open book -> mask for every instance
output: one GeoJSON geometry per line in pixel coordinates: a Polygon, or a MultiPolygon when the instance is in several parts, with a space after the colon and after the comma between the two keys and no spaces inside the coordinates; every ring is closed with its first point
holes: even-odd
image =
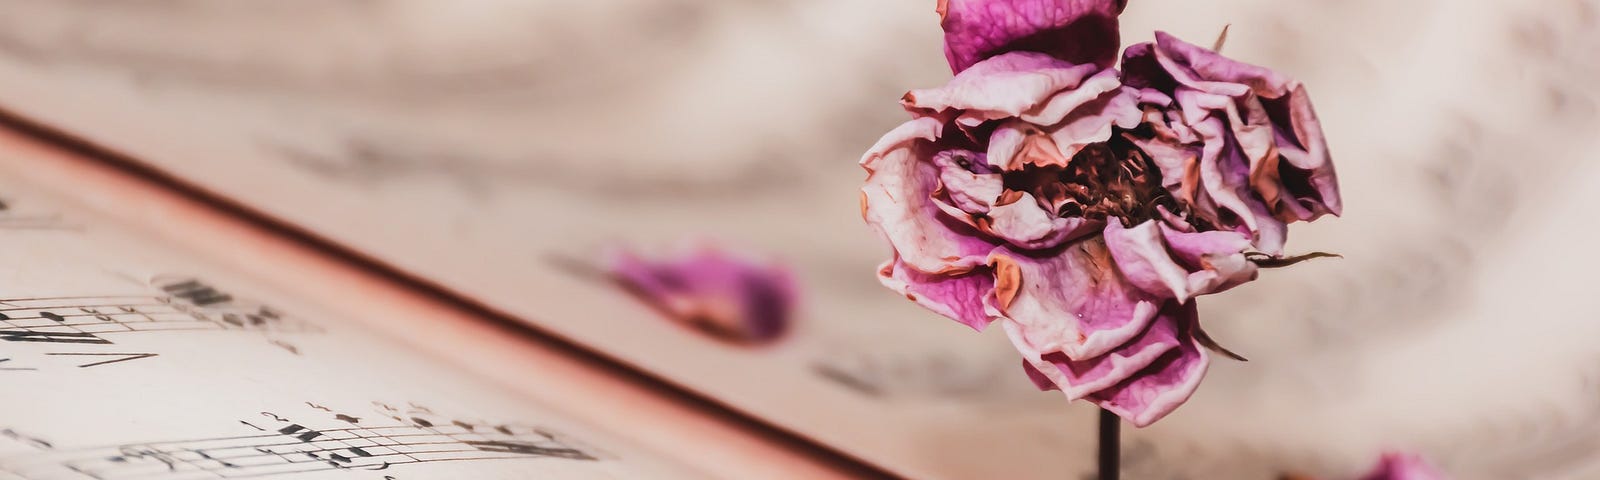
{"type": "MultiPolygon", "coordinates": [[[[900,116],[893,103],[904,85],[933,85],[945,76],[928,4],[816,0],[775,7],[706,1],[624,2],[329,2],[314,4],[0,4],[0,203],[0,479],[337,478],[1079,478],[1093,470],[1093,409],[1032,388],[1000,331],[975,335],[880,288],[871,272],[885,253],[858,219],[855,157],[900,116]],[[671,323],[612,285],[575,275],[551,259],[592,259],[608,244],[657,246],[706,235],[774,253],[796,266],[806,295],[792,333],[770,348],[732,347],[671,323]]],[[[1597,72],[1589,52],[1600,40],[1559,11],[1455,9],[1434,25],[1370,23],[1386,5],[1249,10],[1257,2],[1228,1],[1236,10],[1155,1],[1130,4],[1125,35],[1137,42],[1156,24],[1201,39],[1234,22],[1227,49],[1241,59],[1270,59],[1301,77],[1318,99],[1349,196],[1348,218],[1297,230],[1295,249],[1344,252],[1346,260],[1308,263],[1207,305],[1208,331],[1253,361],[1216,364],[1195,399],[1159,426],[1127,433],[1124,464],[1131,478],[1267,478],[1284,471],[1354,471],[1385,447],[1421,450],[1456,471],[1499,477],[1583,478],[1598,467],[1580,447],[1599,441],[1592,387],[1595,325],[1574,322],[1593,255],[1531,263],[1506,252],[1583,250],[1568,229],[1600,191],[1559,172],[1582,168],[1596,119],[1544,108],[1548,90],[1591,103],[1576,76],[1597,72]],[[1514,45],[1482,44],[1472,58],[1412,56],[1455,42],[1477,45],[1509,25],[1534,25],[1566,40],[1533,61],[1514,45]],[[1378,35],[1340,35],[1374,29],[1407,35],[1409,51],[1378,35]],[[1498,121],[1560,117],[1537,132],[1498,121]],[[1315,27],[1290,52],[1279,37],[1315,27]],[[1418,83],[1450,86],[1401,95],[1418,83]],[[1361,106],[1380,95],[1385,114],[1361,106]],[[1508,79],[1495,68],[1533,73],[1508,79]]]]}

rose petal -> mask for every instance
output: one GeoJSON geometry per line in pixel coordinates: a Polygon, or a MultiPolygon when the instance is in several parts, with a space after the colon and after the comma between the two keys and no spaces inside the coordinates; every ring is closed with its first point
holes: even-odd
{"type": "Polygon", "coordinates": [[[1044,52],[1075,64],[1096,64],[1103,68],[1110,66],[1115,60],[1119,37],[1116,17],[1122,9],[1126,0],[949,0],[940,2],[941,25],[945,32],[946,55],[953,71],[962,72],[985,58],[1015,50],[1044,52]]]}
{"type": "Polygon", "coordinates": [[[1130,283],[1151,294],[1186,302],[1193,297],[1222,291],[1256,278],[1256,266],[1243,255],[1251,246],[1248,239],[1238,233],[1225,231],[1187,232],[1166,225],[1160,221],[1146,221],[1132,228],[1124,228],[1120,222],[1109,222],[1105,230],[1107,245],[1120,270],[1130,283]]]}
{"type": "Polygon", "coordinates": [[[1141,120],[1141,113],[1137,107],[1133,91],[1119,89],[1101,95],[1067,115],[1063,122],[1047,129],[1051,139],[1065,157],[1070,158],[1091,144],[1105,142],[1111,137],[1113,126],[1129,129],[1136,127],[1141,120]]]}
{"type": "Polygon", "coordinates": [[[1192,294],[1189,288],[1189,271],[1173,261],[1155,221],[1145,221],[1131,228],[1124,228],[1121,221],[1109,221],[1104,231],[1107,247],[1116,262],[1117,267],[1129,282],[1150,294],[1187,302],[1192,294]]]}
{"type": "Polygon", "coordinates": [[[1159,308],[1158,300],[1129,284],[1119,273],[1103,239],[1096,236],[1072,243],[1046,257],[1036,257],[1016,252],[1010,246],[995,250],[988,258],[996,273],[996,294],[986,300],[992,315],[1005,318],[1003,325],[1011,335],[1015,345],[1028,359],[1039,358],[1050,352],[1060,352],[1074,360],[1083,360],[1102,355],[1129,341],[1143,330],[1159,308]]]}
{"type": "Polygon", "coordinates": [[[1386,453],[1381,457],[1379,462],[1372,471],[1360,478],[1363,480],[1443,480],[1447,478],[1444,474],[1429,464],[1419,456],[1414,454],[1386,453]]]}
{"type": "MultiPolygon", "coordinates": [[[[1057,92],[1041,104],[1030,111],[1022,114],[1018,118],[1026,122],[1038,125],[1054,125],[1060,122],[1070,113],[1077,112],[1083,106],[1108,94],[1123,94],[1117,70],[1107,69],[1096,73],[1071,89],[1057,92]]],[[[1102,109],[1095,109],[1096,113],[1102,109]]]]}
{"type": "Polygon", "coordinates": [[[965,111],[969,116],[966,125],[970,126],[986,120],[1019,116],[1048,100],[1054,93],[1078,87],[1087,77],[1101,70],[1093,65],[1075,65],[1039,53],[1027,52],[1013,52],[987,59],[958,74],[942,87],[912,90],[903,97],[902,104],[915,114],[925,115],[952,110],[965,111]]]}
{"type": "Polygon", "coordinates": [[[886,286],[906,296],[920,305],[979,331],[983,330],[991,321],[981,299],[994,290],[994,278],[992,273],[982,269],[959,275],[934,275],[923,273],[907,267],[896,258],[882,265],[879,270],[879,280],[886,286]]]}
{"type": "Polygon", "coordinates": [[[797,289],[788,271],[776,265],[740,258],[713,248],[704,248],[664,260],[648,260],[626,251],[616,251],[608,255],[605,268],[607,273],[643,300],[675,320],[691,324],[716,335],[743,341],[763,341],[777,338],[786,330],[795,304],[797,289]]]}
{"type": "MultiPolygon", "coordinates": [[[[1265,204],[1255,196],[1249,185],[1248,166],[1242,154],[1224,133],[1222,120],[1213,116],[1192,125],[1204,142],[1199,165],[1200,184],[1204,194],[1215,207],[1205,202],[1196,202],[1196,212],[1218,226],[1251,233],[1255,247],[1268,255],[1281,255],[1286,235],[1286,225],[1270,212],[1265,204]]],[[[1193,90],[1179,91],[1180,104],[1187,93],[1201,95],[1193,90]]]]}
{"type": "Polygon", "coordinates": [[[1187,278],[1191,297],[1221,292],[1257,278],[1258,269],[1255,263],[1249,261],[1245,254],[1252,246],[1248,238],[1236,232],[1220,231],[1194,232],[1160,223],[1161,233],[1172,259],[1191,272],[1187,278]]]}
{"type": "Polygon", "coordinates": [[[987,214],[1004,190],[1002,176],[997,173],[976,173],[971,169],[980,168],[986,169],[984,153],[962,151],[943,151],[933,157],[934,164],[939,167],[939,180],[951,204],[967,214],[987,214]],[[960,165],[965,162],[968,166],[960,165]]]}
{"type": "Polygon", "coordinates": [[[942,128],[937,119],[924,117],[907,122],[883,137],[863,158],[861,163],[869,172],[863,191],[863,215],[868,224],[887,240],[908,266],[927,273],[963,272],[983,264],[987,255],[996,245],[982,238],[982,234],[943,216],[931,196],[938,183],[938,168],[926,159],[934,154],[932,142],[942,128]]]}
{"type": "MultiPolygon", "coordinates": [[[[1184,42],[1163,32],[1156,32],[1156,42],[1130,46],[1123,54],[1124,81],[1130,85],[1153,88],[1168,92],[1187,89],[1229,98],[1203,108],[1231,111],[1226,116],[1243,152],[1250,160],[1249,184],[1262,196],[1270,213],[1285,222],[1313,220],[1325,214],[1337,215],[1343,210],[1336,175],[1320,125],[1305,89],[1298,81],[1269,69],[1232,60],[1207,49],[1184,42]]],[[[1188,104],[1183,107],[1190,119],[1196,121],[1198,105],[1188,104]]]]}
{"type": "Polygon", "coordinates": [[[1030,371],[1030,375],[1042,389],[1059,389],[1071,400],[1081,399],[1093,393],[1125,381],[1131,376],[1147,368],[1163,355],[1179,346],[1180,341],[1177,335],[1177,325],[1169,318],[1157,317],[1138,337],[1107,354],[1080,361],[1074,361],[1059,353],[1046,354],[1040,359],[1025,358],[1024,364],[1030,371]]]}
{"type": "Polygon", "coordinates": [[[1010,120],[999,123],[990,137],[987,159],[990,166],[1007,171],[1019,171],[1030,165],[1035,166],[1052,166],[1065,167],[1070,160],[1052,138],[1035,125],[1017,120],[1010,120]]]}
{"type": "Polygon", "coordinates": [[[1099,222],[1080,217],[1059,217],[1043,209],[1030,193],[1020,191],[1020,200],[994,207],[987,213],[987,221],[980,223],[983,230],[1011,244],[1026,250],[1039,250],[1053,248],[1065,242],[1095,231],[1099,222]]]}
{"type": "Polygon", "coordinates": [[[1165,354],[1149,366],[1120,383],[1089,395],[1086,399],[1139,427],[1144,427],[1166,416],[1188,400],[1203,378],[1209,364],[1209,357],[1205,350],[1198,347],[1192,336],[1192,329],[1196,327],[1196,311],[1193,301],[1179,307],[1174,301],[1164,308],[1159,322],[1171,322],[1178,326],[1179,347],[1165,354]]]}

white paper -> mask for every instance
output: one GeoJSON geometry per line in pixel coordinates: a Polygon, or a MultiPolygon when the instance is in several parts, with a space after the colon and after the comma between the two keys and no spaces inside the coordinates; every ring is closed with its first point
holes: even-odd
{"type": "Polygon", "coordinates": [[[384,336],[253,283],[248,276],[216,267],[108,220],[10,181],[0,182],[0,266],[0,424],[0,478],[35,480],[72,479],[350,478],[389,479],[457,478],[524,479],[706,478],[618,440],[618,434],[600,431],[482,379],[405,348],[384,336]]]}

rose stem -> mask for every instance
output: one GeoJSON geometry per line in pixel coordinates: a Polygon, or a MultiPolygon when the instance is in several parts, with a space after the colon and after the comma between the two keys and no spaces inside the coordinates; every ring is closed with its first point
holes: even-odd
{"type": "Polygon", "coordinates": [[[1098,463],[1099,480],[1115,480],[1119,479],[1120,443],[1119,435],[1120,423],[1120,418],[1109,410],[1099,409],[1098,463]]]}

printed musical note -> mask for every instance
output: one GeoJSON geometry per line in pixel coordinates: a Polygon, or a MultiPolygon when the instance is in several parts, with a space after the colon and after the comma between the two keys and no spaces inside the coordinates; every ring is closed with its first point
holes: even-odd
{"type": "MultiPolygon", "coordinates": [[[[174,441],[126,444],[97,448],[65,449],[0,460],[0,470],[31,480],[62,478],[111,480],[125,478],[189,479],[194,478],[246,478],[334,470],[385,470],[397,466],[420,463],[547,458],[575,461],[595,461],[599,458],[587,449],[540,428],[500,425],[493,428],[457,419],[431,421],[421,416],[432,414],[415,409],[383,411],[401,413],[393,424],[356,427],[353,421],[342,427],[323,428],[269,412],[260,413],[283,425],[267,429],[249,422],[240,421],[257,431],[244,435],[174,441]]],[[[16,439],[23,438],[5,429],[4,435],[16,439]]]]}
{"type": "Polygon", "coordinates": [[[0,299],[0,325],[0,341],[31,342],[113,344],[101,335],[137,332],[207,330],[243,330],[282,333],[317,333],[321,328],[288,317],[268,307],[237,302],[229,295],[191,284],[183,284],[173,296],[153,295],[73,296],[0,299]]]}

